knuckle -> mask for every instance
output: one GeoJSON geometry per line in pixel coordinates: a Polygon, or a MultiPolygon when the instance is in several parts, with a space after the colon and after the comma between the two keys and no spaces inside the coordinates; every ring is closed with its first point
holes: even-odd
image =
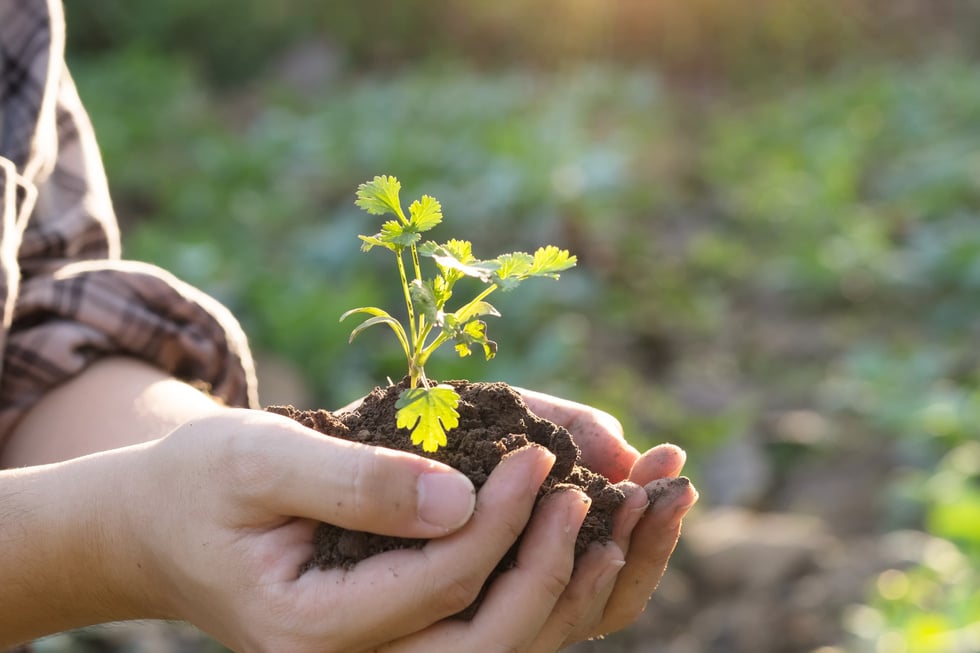
{"type": "Polygon", "coordinates": [[[506,535],[507,541],[516,542],[523,533],[528,523],[524,522],[515,521],[512,519],[505,519],[502,524],[502,528],[506,535]]]}
{"type": "Polygon", "coordinates": [[[275,491],[277,480],[272,467],[267,462],[267,448],[247,433],[235,432],[222,436],[217,459],[214,463],[217,467],[215,471],[225,476],[229,482],[229,486],[240,492],[251,495],[265,495],[275,491]]]}
{"type": "Polygon", "coordinates": [[[276,496],[288,481],[291,471],[287,466],[273,464],[274,429],[282,426],[275,421],[286,418],[241,409],[241,414],[232,421],[219,422],[205,430],[204,434],[210,442],[206,473],[220,480],[229,491],[240,497],[250,498],[276,496]]]}
{"type": "Polygon", "coordinates": [[[467,574],[462,576],[448,576],[444,577],[434,593],[440,611],[446,614],[454,614],[463,610],[472,604],[478,597],[483,585],[483,579],[476,574],[467,574]]]}
{"type": "MultiPolygon", "coordinates": [[[[578,629],[582,627],[582,623],[581,614],[577,613],[575,614],[562,614],[560,618],[561,634],[567,637],[578,629]]],[[[598,625],[593,622],[590,626],[598,625]]]]}
{"type": "Polygon", "coordinates": [[[542,575],[541,586],[546,593],[548,597],[556,601],[562,596],[570,580],[571,574],[571,570],[562,570],[560,571],[552,571],[542,575]]]}
{"type": "Polygon", "coordinates": [[[609,413],[597,410],[593,416],[595,428],[599,431],[604,431],[617,436],[624,436],[624,430],[621,421],[617,418],[609,413]]]}

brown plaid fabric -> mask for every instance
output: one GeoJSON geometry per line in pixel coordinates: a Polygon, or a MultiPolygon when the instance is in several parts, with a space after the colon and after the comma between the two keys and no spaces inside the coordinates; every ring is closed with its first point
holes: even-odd
{"type": "Polygon", "coordinates": [[[120,260],[119,234],[98,149],[90,125],[64,61],[64,27],[61,0],[0,0],[0,320],[0,443],[19,418],[51,388],[77,374],[98,357],[115,354],[140,357],[185,380],[207,384],[214,395],[231,405],[257,406],[253,365],[245,337],[232,315],[216,301],[152,265],[120,260]]]}

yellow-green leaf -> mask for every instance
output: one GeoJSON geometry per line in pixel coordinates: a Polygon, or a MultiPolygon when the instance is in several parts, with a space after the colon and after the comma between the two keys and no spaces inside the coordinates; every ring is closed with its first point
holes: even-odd
{"type": "Polygon", "coordinates": [[[372,181],[363,183],[358,187],[356,205],[367,212],[374,215],[380,215],[391,213],[402,217],[399,195],[401,184],[394,176],[381,175],[375,177],[372,181]]]}
{"type": "Polygon", "coordinates": [[[386,243],[390,243],[395,247],[396,251],[401,248],[409,246],[418,241],[421,237],[417,230],[413,225],[405,224],[395,220],[388,220],[382,226],[382,230],[376,237],[386,243]]]}
{"type": "Polygon", "coordinates": [[[407,334],[403,326],[387,312],[377,307],[360,307],[346,311],[340,318],[341,323],[352,315],[360,313],[370,315],[375,317],[365,321],[353,330],[349,338],[349,342],[352,342],[360,332],[376,324],[384,323],[391,327],[401,345],[406,357],[410,356],[407,334]]]}
{"type": "Polygon", "coordinates": [[[526,278],[532,264],[533,260],[532,256],[524,252],[513,252],[513,253],[501,255],[494,260],[499,266],[497,270],[493,275],[493,281],[504,291],[510,290],[516,287],[520,282],[526,278]]]}
{"type": "Polygon", "coordinates": [[[557,273],[572,267],[577,263],[577,257],[569,254],[568,250],[563,250],[553,245],[549,245],[535,250],[532,263],[528,272],[528,276],[546,276],[558,279],[557,273]]]}
{"type": "Polygon", "coordinates": [[[438,225],[442,220],[441,204],[434,198],[424,194],[421,199],[413,202],[410,207],[410,222],[415,229],[419,232],[427,231],[438,225]]]}
{"type": "MultiPolygon", "coordinates": [[[[472,257],[468,247],[459,250],[465,255],[467,260],[462,260],[445,245],[439,245],[429,240],[421,246],[418,251],[419,255],[433,258],[447,282],[451,286],[464,275],[480,279],[481,281],[488,282],[491,276],[499,266],[495,261],[480,261],[472,257]]],[[[464,241],[450,241],[458,244],[463,243],[468,246],[464,241]]]]}
{"type": "Polygon", "coordinates": [[[421,445],[425,452],[436,452],[440,446],[446,446],[446,433],[459,425],[459,415],[456,410],[459,400],[459,395],[452,386],[442,384],[429,388],[411,388],[403,391],[396,403],[396,422],[398,427],[412,431],[412,444],[421,445]]]}

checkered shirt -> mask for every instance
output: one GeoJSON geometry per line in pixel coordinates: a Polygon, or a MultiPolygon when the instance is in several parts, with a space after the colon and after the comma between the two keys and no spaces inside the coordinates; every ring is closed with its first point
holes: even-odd
{"type": "Polygon", "coordinates": [[[64,61],[64,20],[60,0],[0,0],[0,321],[0,444],[17,420],[53,387],[75,376],[100,356],[123,355],[142,358],[179,378],[208,385],[214,395],[231,405],[257,406],[253,365],[245,337],[232,315],[216,301],[155,266],[121,259],[119,234],[96,140],[64,61]]]}

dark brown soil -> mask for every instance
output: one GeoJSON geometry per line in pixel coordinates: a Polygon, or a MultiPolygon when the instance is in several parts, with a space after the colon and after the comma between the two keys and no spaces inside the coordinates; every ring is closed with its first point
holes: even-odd
{"type": "MultiPolygon", "coordinates": [[[[614,512],[625,498],[623,492],[604,477],[578,465],[579,451],[566,429],[530,413],[520,396],[505,383],[450,382],[461,396],[458,408],[460,425],[449,433],[448,445],[429,455],[412,443],[409,431],[395,427],[395,403],[403,384],[375,389],[355,411],[335,415],[325,410],[301,411],[292,407],[273,406],[266,410],[290,417],[322,433],[366,444],[413,452],[445,463],[467,474],[478,491],[504,455],[533,442],[550,449],[558,458],[542,486],[537,500],[563,486],[574,485],[590,496],[592,504],[576,542],[576,555],[582,554],[593,542],[605,543],[611,536],[614,512]]],[[[323,522],[316,531],[314,539],[314,556],[305,568],[349,568],[367,557],[393,549],[420,548],[426,540],[399,538],[346,530],[323,522]]],[[[488,582],[515,564],[517,547],[516,543],[495,569],[488,582]]],[[[471,615],[479,600],[461,615],[471,615]]]]}

